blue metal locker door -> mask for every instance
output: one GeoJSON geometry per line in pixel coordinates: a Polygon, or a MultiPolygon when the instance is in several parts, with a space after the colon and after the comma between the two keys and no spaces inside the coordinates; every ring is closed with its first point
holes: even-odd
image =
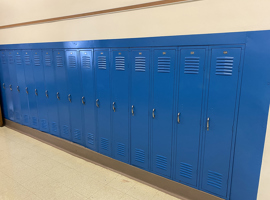
{"type": "Polygon", "coordinates": [[[150,83],[150,50],[140,49],[133,49],[131,55],[131,65],[132,69],[131,88],[131,110],[130,114],[131,122],[131,164],[146,170],[150,169],[149,168],[149,105],[150,83]]]}
{"type": "Polygon", "coordinates": [[[54,53],[54,61],[56,66],[55,69],[55,81],[57,88],[58,109],[59,115],[60,129],[60,133],[61,137],[71,141],[72,140],[71,135],[70,125],[69,104],[68,98],[67,81],[66,65],[65,58],[65,51],[61,50],[55,50],[54,53]]]}
{"type": "Polygon", "coordinates": [[[40,130],[44,132],[49,132],[48,120],[47,109],[47,105],[45,91],[45,85],[43,65],[42,51],[40,50],[34,50],[33,53],[34,62],[33,65],[33,70],[35,82],[36,90],[35,88],[35,93],[37,101],[38,112],[39,124],[40,130]]]}
{"type": "Polygon", "coordinates": [[[128,64],[129,60],[128,56],[128,50],[124,49],[114,49],[112,52],[112,100],[111,105],[112,103],[112,125],[113,147],[113,155],[116,159],[129,164],[129,128],[128,130],[129,124],[129,103],[129,68],[128,64]]]}
{"type": "Polygon", "coordinates": [[[22,124],[26,126],[30,126],[29,115],[30,115],[29,108],[28,93],[27,95],[28,90],[26,86],[26,82],[23,57],[23,54],[21,50],[17,50],[16,52],[15,50],[16,58],[16,69],[17,79],[18,85],[16,89],[19,94],[20,98],[21,111],[21,115],[22,121],[21,119],[22,124]]]}
{"type": "Polygon", "coordinates": [[[111,108],[110,103],[111,105],[110,96],[110,74],[109,55],[110,51],[108,49],[104,49],[102,50],[94,50],[94,64],[96,75],[96,96],[97,118],[97,129],[99,145],[99,152],[108,156],[111,156],[111,137],[110,116],[111,108]]]}
{"type": "Polygon", "coordinates": [[[0,52],[1,56],[1,94],[3,106],[3,113],[5,118],[8,119],[8,106],[6,93],[6,89],[9,89],[6,85],[4,77],[5,73],[4,74],[4,69],[7,65],[7,58],[5,54],[5,51],[2,51],[0,52]]]}
{"type": "Polygon", "coordinates": [[[176,60],[176,49],[154,49],[154,72],[153,93],[153,107],[152,114],[153,122],[152,149],[153,155],[152,159],[153,167],[153,171],[156,173],[166,177],[171,177],[172,147],[172,137],[173,131],[172,127],[173,121],[173,113],[174,91],[175,68],[176,60]]]}
{"type": "Polygon", "coordinates": [[[178,110],[177,117],[175,121],[177,125],[177,133],[176,137],[177,141],[176,164],[176,180],[193,186],[197,186],[199,150],[201,127],[201,119],[202,105],[203,93],[204,77],[204,73],[206,50],[204,49],[191,49],[181,49],[180,62],[180,73],[178,95],[178,110]]]}
{"type": "Polygon", "coordinates": [[[83,131],[85,135],[85,146],[93,150],[96,150],[96,135],[95,124],[96,126],[95,114],[94,109],[95,111],[94,81],[94,70],[92,65],[93,57],[93,51],[91,50],[83,50],[85,51],[80,51],[81,73],[82,81],[82,97],[81,101],[83,105],[83,121],[84,127],[83,131]]]}
{"type": "Polygon", "coordinates": [[[81,83],[80,68],[78,57],[79,52],[75,50],[66,50],[67,72],[68,92],[68,96],[70,112],[71,131],[72,133],[72,141],[79,144],[84,145],[85,142],[84,137],[82,130],[83,125],[82,124],[82,106],[81,102],[82,94],[81,83]]]}
{"type": "Polygon", "coordinates": [[[36,89],[34,77],[33,68],[33,52],[30,50],[24,50],[22,51],[24,58],[24,63],[25,77],[26,87],[26,91],[28,95],[30,116],[30,127],[37,129],[39,128],[38,116],[37,107],[36,97],[35,90],[36,89]]]}
{"type": "Polygon", "coordinates": [[[8,65],[10,77],[10,84],[9,88],[11,92],[13,107],[14,110],[14,114],[13,118],[15,122],[20,123],[21,123],[21,110],[19,94],[18,95],[17,87],[18,83],[17,82],[17,76],[16,71],[15,56],[14,51],[9,51],[7,52],[8,56],[8,65]]]}
{"type": "Polygon", "coordinates": [[[48,129],[52,135],[60,136],[59,123],[58,108],[57,104],[58,104],[56,95],[57,93],[55,77],[55,72],[56,64],[54,67],[53,62],[53,55],[52,50],[44,50],[42,51],[43,57],[44,75],[45,81],[45,94],[47,102],[46,101],[47,109],[49,127],[48,129]]]}
{"type": "Polygon", "coordinates": [[[205,141],[204,154],[203,169],[202,188],[205,190],[222,197],[226,197],[228,182],[229,171],[233,130],[235,116],[237,91],[239,72],[241,48],[214,48],[211,52],[210,81],[209,85],[208,104],[206,120],[207,120],[206,125],[205,141]]]}

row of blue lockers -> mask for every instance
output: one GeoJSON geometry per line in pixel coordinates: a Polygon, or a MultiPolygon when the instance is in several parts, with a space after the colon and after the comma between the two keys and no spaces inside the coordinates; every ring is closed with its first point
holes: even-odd
{"type": "Polygon", "coordinates": [[[16,122],[71,141],[118,160],[135,166],[224,198],[228,196],[230,188],[234,141],[236,129],[243,51],[243,46],[204,46],[200,47],[182,47],[95,49],[54,49],[32,50],[14,50],[0,51],[1,57],[1,64],[2,100],[5,118],[16,122]]]}

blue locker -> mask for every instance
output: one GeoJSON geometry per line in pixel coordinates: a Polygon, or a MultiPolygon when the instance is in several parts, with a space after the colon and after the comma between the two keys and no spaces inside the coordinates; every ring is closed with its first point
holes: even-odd
{"type": "Polygon", "coordinates": [[[55,72],[55,80],[57,91],[56,97],[58,100],[58,109],[59,115],[60,129],[60,133],[61,137],[71,141],[70,121],[69,108],[68,94],[67,85],[67,78],[65,56],[65,51],[61,50],[56,50],[55,49],[54,54],[55,72]]]}
{"type": "Polygon", "coordinates": [[[67,50],[66,53],[67,69],[68,95],[70,114],[71,131],[72,135],[72,141],[79,144],[84,145],[85,141],[84,139],[84,135],[82,129],[83,125],[82,124],[82,103],[81,105],[82,97],[81,80],[80,71],[80,67],[78,57],[79,52],[75,50],[67,50]]]}
{"type": "Polygon", "coordinates": [[[110,50],[106,49],[97,50],[94,50],[94,64],[96,76],[96,101],[95,101],[97,113],[97,118],[96,125],[97,123],[98,143],[99,152],[107,156],[111,156],[111,142],[110,111],[111,107],[110,92],[110,73],[109,56],[110,50]]]}
{"type": "Polygon", "coordinates": [[[53,65],[53,55],[52,50],[44,50],[42,51],[43,59],[44,72],[45,86],[45,91],[41,91],[40,94],[44,92],[46,97],[46,106],[47,104],[46,111],[47,109],[49,127],[48,129],[52,135],[60,136],[59,121],[57,101],[56,95],[57,93],[55,77],[55,70],[56,66],[53,65]]]}
{"type": "Polygon", "coordinates": [[[33,71],[34,75],[35,83],[36,88],[35,91],[37,102],[38,111],[39,125],[41,131],[45,132],[49,132],[48,118],[47,109],[47,101],[45,93],[45,80],[44,75],[43,64],[42,51],[40,50],[34,50],[33,53],[34,62],[33,63],[33,71]]]}
{"type": "Polygon", "coordinates": [[[180,73],[178,95],[178,110],[177,117],[175,121],[177,125],[177,133],[176,138],[177,142],[176,155],[176,168],[175,173],[176,180],[187,184],[193,186],[197,186],[198,168],[199,150],[201,127],[201,123],[203,92],[204,79],[206,50],[204,49],[191,49],[181,49],[180,53],[180,73]]]}
{"type": "Polygon", "coordinates": [[[82,94],[81,101],[83,105],[83,131],[85,135],[85,146],[93,150],[96,150],[96,139],[97,137],[95,127],[96,123],[95,116],[95,110],[94,81],[94,71],[92,63],[93,61],[93,51],[91,50],[82,50],[84,51],[80,51],[80,63],[81,67],[82,89],[82,94]]]}
{"type": "Polygon", "coordinates": [[[226,197],[229,178],[229,170],[232,146],[233,129],[235,118],[237,90],[239,74],[240,64],[241,48],[213,48],[211,52],[210,81],[208,95],[208,102],[206,120],[206,125],[204,153],[202,180],[202,188],[205,190],[222,197],[226,197]]]}
{"type": "Polygon", "coordinates": [[[129,82],[129,64],[128,66],[129,58],[129,53],[127,49],[114,49],[112,52],[112,61],[111,59],[112,67],[112,78],[111,76],[112,82],[112,111],[111,109],[112,117],[112,125],[113,147],[113,156],[118,160],[128,163],[129,161],[129,82]]]}
{"type": "Polygon", "coordinates": [[[7,67],[7,58],[5,54],[5,51],[2,51],[0,52],[1,56],[1,94],[2,100],[3,106],[2,104],[3,111],[2,111],[4,115],[4,118],[8,119],[8,104],[7,99],[6,92],[5,90],[9,88],[6,88],[6,85],[4,76],[5,72],[4,74],[4,68],[7,67]]]}
{"type": "Polygon", "coordinates": [[[131,129],[131,164],[146,170],[150,169],[149,168],[149,114],[150,76],[150,50],[144,49],[133,49],[131,55],[131,69],[132,73],[131,82],[131,103],[130,107],[131,129]]]}
{"type": "Polygon", "coordinates": [[[30,117],[28,98],[28,89],[26,86],[25,74],[24,65],[23,53],[21,50],[17,50],[15,51],[16,57],[16,66],[17,84],[18,82],[17,89],[16,87],[18,94],[19,92],[21,111],[21,118],[22,118],[21,122],[23,125],[30,126],[29,115],[30,117]]]}
{"type": "Polygon", "coordinates": [[[25,75],[26,91],[28,95],[29,110],[30,118],[30,127],[37,129],[39,128],[38,115],[36,97],[36,89],[34,77],[33,68],[33,52],[30,50],[23,50],[22,53],[24,57],[24,65],[25,75]]]}
{"type": "Polygon", "coordinates": [[[156,173],[166,177],[171,177],[172,149],[172,144],[173,132],[172,125],[173,121],[174,87],[175,74],[176,54],[176,49],[154,49],[154,63],[153,98],[153,107],[152,111],[153,125],[152,146],[153,158],[152,156],[153,171],[156,173]]]}
{"type": "Polygon", "coordinates": [[[13,51],[9,51],[7,52],[8,58],[8,64],[10,79],[10,87],[9,87],[11,92],[13,107],[14,111],[13,115],[13,120],[18,123],[22,122],[21,121],[21,111],[20,100],[19,95],[16,89],[17,89],[17,79],[16,68],[15,59],[15,55],[13,51]]]}

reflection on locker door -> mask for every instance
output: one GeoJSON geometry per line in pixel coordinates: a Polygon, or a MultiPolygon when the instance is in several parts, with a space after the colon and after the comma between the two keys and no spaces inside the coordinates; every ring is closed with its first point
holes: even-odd
{"type": "Polygon", "coordinates": [[[206,53],[205,49],[191,49],[181,49],[180,53],[180,77],[178,81],[179,86],[178,93],[178,110],[177,117],[175,121],[177,125],[177,133],[176,137],[177,141],[176,164],[176,180],[193,186],[197,186],[197,177],[199,153],[199,146],[201,127],[201,121],[202,103],[203,95],[204,75],[205,59],[206,53]]]}
{"type": "Polygon", "coordinates": [[[38,116],[36,98],[36,88],[34,79],[33,68],[33,58],[33,52],[30,50],[25,50],[23,51],[22,51],[24,58],[24,63],[25,77],[26,87],[26,91],[28,95],[28,99],[30,115],[30,126],[33,128],[38,129],[38,116]]]}
{"type": "Polygon", "coordinates": [[[129,107],[128,103],[129,95],[129,77],[128,54],[128,50],[124,49],[114,49],[112,52],[112,62],[111,60],[112,66],[112,99],[111,104],[112,102],[112,124],[113,146],[113,156],[118,160],[128,163],[129,161],[129,131],[128,127],[129,121],[128,111],[129,107]]]}
{"type": "Polygon", "coordinates": [[[91,50],[86,50],[84,51],[80,51],[81,72],[82,82],[82,94],[81,101],[83,105],[83,124],[84,126],[83,131],[85,135],[85,141],[86,147],[87,147],[93,150],[96,150],[96,141],[95,120],[95,111],[94,113],[95,106],[94,101],[95,103],[94,88],[94,70],[92,65],[93,55],[93,51],[91,50]]]}
{"type": "Polygon", "coordinates": [[[38,112],[39,124],[40,130],[45,132],[49,132],[47,107],[47,103],[46,99],[45,90],[44,76],[42,52],[41,50],[34,50],[33,53],[33,70],[35,82],[36,90],[35,88],[35,93],[37,101],[38,112]]]}
{"type": "Polygon", "coordinates": [[[7,85],[5,82],[5,69],[7,66],[7,61],[8,63],[7,58],[5,52],[6,51],[2,51],[0,52],[1,54],[1,94],[3,106],[3,110],[4,116],[7,120],[9,118],[8,115],[8,101],[7,97],[8,98],[6,94],[6,89],[10,89],[9,88],[5,86],[7,85]]]}
{"type": "Polygon", "coordinates": [[[131,129],[131,164],[146,170],[150,169],[149,168],[149,110],[150,78],[150,50],[140,49],[133,49],[131,55],[131,66],[132,70],[131,87],[131,103],[130,107],[131,129]]]}
{"type": "Polygon", "coordinates": [[[110,102],[111,104],[110,97],[110,77],[109,54],[109,50],[105,49],[101,50],[95,50],[94,53],[94,64],[96,75],[96,99],[95,101],[97,113],[97,131],[99,139],[99,152],[108,156],[112,155],[111,154],[111,143],[110,128],[111,130],[110,123],[110,102]]]}
{"type": "Polygon", "coordinates": [[[172,145],[172,132],[173,134],[172,125],[173,112],[174,82],[175,75],[176,53],[176,49],[171,49],[154,49],[154,79],[153,86],[154,88],[152,116],[153,120],[152,147],[153,155],[152,161],[153,163],[153,171],[156,173],[166,177],[171,177],[172,145]]]}
{"type": "Polygon", "coordinates": [[[28,126],[30,125],[29,117],[30,113],[29,110],[28,97],[28,93],[27,95],[28,90],[26,86],[25,75],[24,65],[23,54],[21,50],[17,50],[16,52],[15,50],[16,58],[16,70],[17,80],[18,84],[16,89],[19,94],[20,98],[21,113],[22,121],[21,119],[22,124],[28,126]]]}
{"type": "Polygon", "coordinates": [[[236,103],[238,81],[241,50],[241,48],[213,48],[211,52],[210,81],[209,85],[208,104],[206,120],[206,126],[204,154],[203,171],[202,188],[205,190],[218,195],[222,197],[226,197],[228,182],[230,160],[234,121],[235,121],[236,103]]]}
{"type": "Polygon", "coordinates": [[[54,53],[55,74],[55,81],[57,90],[56,97],[58,100],[58,109],[59,115],[60,129],[60,133],[61,137],[67,139],[67,140],[71,140],[70,124],[69,107],[68,95],[67,86],[67,76],[65,66],[66,68],[65,56],[65,52],[62,50],[56,50],[52,53],[54,53]]]}
{"type": "Polygon", "coordinates": [[[57,100],[56,96],[57,92],[56,84],[55,79],[55,71],[56,65],[53,65],[53,54],[52,50],[43,50],[42,54],[43,54],[44,77],[45,79],[45,90],[39,92],[45,94],[47,102],[46,103],[47,105],[46,110],[47,108],[48,118],[49,128],[48,128],[51,134],[59,136],[60,135],[59,124],[57,100]]]}
{"type": "Polygon", "coordinates": [[[80,66],[78,62],[78,52],[75,50],[68,50],[67,52],[66,50],[67,69],[68,95],[70,114],[71,129],[72,135],[72,141],[79,144],[84,145],[84,135],[82,131],[82,107],[81,100],[82,94],[81,85],[80,66]]]}

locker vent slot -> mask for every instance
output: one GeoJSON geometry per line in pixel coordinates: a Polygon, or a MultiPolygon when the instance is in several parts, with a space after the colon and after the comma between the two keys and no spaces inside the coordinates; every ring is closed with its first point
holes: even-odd
{"type": "Polygon", "coordinates": [[[43,130],[47,130],[48,127],[47,122],[45,119],[41,119],[41,126],[43,130]]]}
{"type": "Polygon", "coordinates": [[[69,134],[69,127],[65,125],[63,127],[63,134],[66,136],[70,135],[69,134]]]}
{"type": "Polygon", "coordinates": [[[136,147],[135,152],[135,159],[137,162],[144,163],[145,161],[145,151],[140,149],[137,149],[136,147]]]}
{"type": "Polygon", "coordinates": [[[87,142],[92,145],[94,145],[94,134],[90,133],[88,133],[87,136],[87,142]]]}
{"type": "Polygon", "coordinates": [[[135,71],[138,72],[145,72],[146,64],[146,58],[144,57],[135,57],[135,71]]]}
{"type": "Polygon", "coordinates": [[[56,63],[57,67],[63,67],[63,60],[62,56],[56,56],[56,63]]]}
{"type": "Polygon", "coordinates": [[[52,122],[52,130],[55,135],[57,132],[57,124],[54,122],[52,122]]]}
{"type": "Polygon", "coordinates": [[[9,64],[14,64],[14,60],[12,55],[10,55],[8,56],[9,62],[9,64]]]}
{"type": "MultiPolygon", "coordinates": [[[[85,68],[90,68],[90,57],[88,56],[83,56],[82,59],[82,66],[85,68]]],[[[105,64],[105,69],[106,67],[106,62],[105,64]]]]}
{"type": "Polygon", "coordinates": [[[207,184],[216,188],[221,189],[222,185],[222,174],[209,170],[208,173],[208,175],[207,184]]]}
{"type": "Polygon", "coordinates": [[[117,148],[117,154],[123,156],[125,156],[125,144],[121,143],[118,143],[117,148]]]}
{"type": "Polygon", "coordinates": [[[20,114],[21,113],[17,112],[15,113],[16,119],[16,120],[20,120],[20,114]]]}
{"type": "Polygon", "coordinates": [[[74,56],[69,56],[68,61],[69,59],[69,67],[71,67],[75,68],[76,66],[76,57],[74,56]]]}
{"type": "Polygon", "coordinates": [[[158,57],[158,72],[161,73],[170,73],[171,58],[169,57],[158,57]]]}
{"type": "Polygon", "coordinates": [[[45,66],[51,66],[51,59],[50,55],[45,55],[45,66]]]}
{"type": "Polygon", "coordinates": [[[25,60],[24,60],[26,65],[30,65],[31,64],[30,57],[29,55],[26,55],[24,56],[25,60]]]}
{"type": "Polygon", "coordinates": [[[180,165],[180,176],[190,179],[192,179],[192,165],[185,163],[181,162],[180,165]]]}
{"type": "Polygon", "coordinates": [[[28,115],[24,115],[23,117],[24,121],[24,123],[28,124],[29,120],[28,115]]]}
{"type": "Polygon", "coordinates": [[[156,160],[156,167],[163,170],[167,170],[167,158],[163,156],[159,155],[157,155],[156,160]]]}
{"type": "Polygon", "coordinates": [[[124,71],[125,69],[125,57],[121,56],[117,56],[116,58],[115,56],[115,69],[117,70],[124,71]]]}
{"type": "Polygon", "coordinates": [[[199,68],[200,58],[198,57],[185,57],[185,62],[184,73],[187,74],[198,74],[199,72],[199,68]]]}
{"type": "Polygon", "coordinates": [[[81,131],[79,129],[75,129],[74,132],[74,138],[77,140],[81,140],[81,131]]]}
{"type": "Polygon", "coordinates": [[[220,75],[231,76],[232,74],[233,67],[234,57],[217,57],[216,64],[216,75],[220,75]]]}
{"type": "Polygon", "coordinates": [[[109,147],[109,143],[108,139],[104,138],[101,138],[101,147],[103,150],[107,150],[108,152],[109,147]]]}
{"type": "Polygon", "coordinates": [[[32,117],[32,124],[33,126],[37,126],[38,122],[36,117],[32,117]]]}
{"type": "Polygon", "coordinates": [[[21,55],[16,55],[16,63],[17,65],[21,65],[22,63],[21,55]]]}
{"type": "Polygon", "coordinates": [[[34,65],[36,66],[40,66],[40,56],[38,55],[34,55],[34,65]]]}
{"type": "Polygon", "coordinates": [[[2,64],[6,64],[6,57],[7,56],[3,55],[2,54],[1,59],[2,64]]]}
{"type": "Polygon", "coordinates": [[[106,57],[107,56],[99,56],[98,59],[98,68],[101,69],[105,69],[106,71],[106,64],[107,66],[106,60],[107,62],[106,57]]]}

